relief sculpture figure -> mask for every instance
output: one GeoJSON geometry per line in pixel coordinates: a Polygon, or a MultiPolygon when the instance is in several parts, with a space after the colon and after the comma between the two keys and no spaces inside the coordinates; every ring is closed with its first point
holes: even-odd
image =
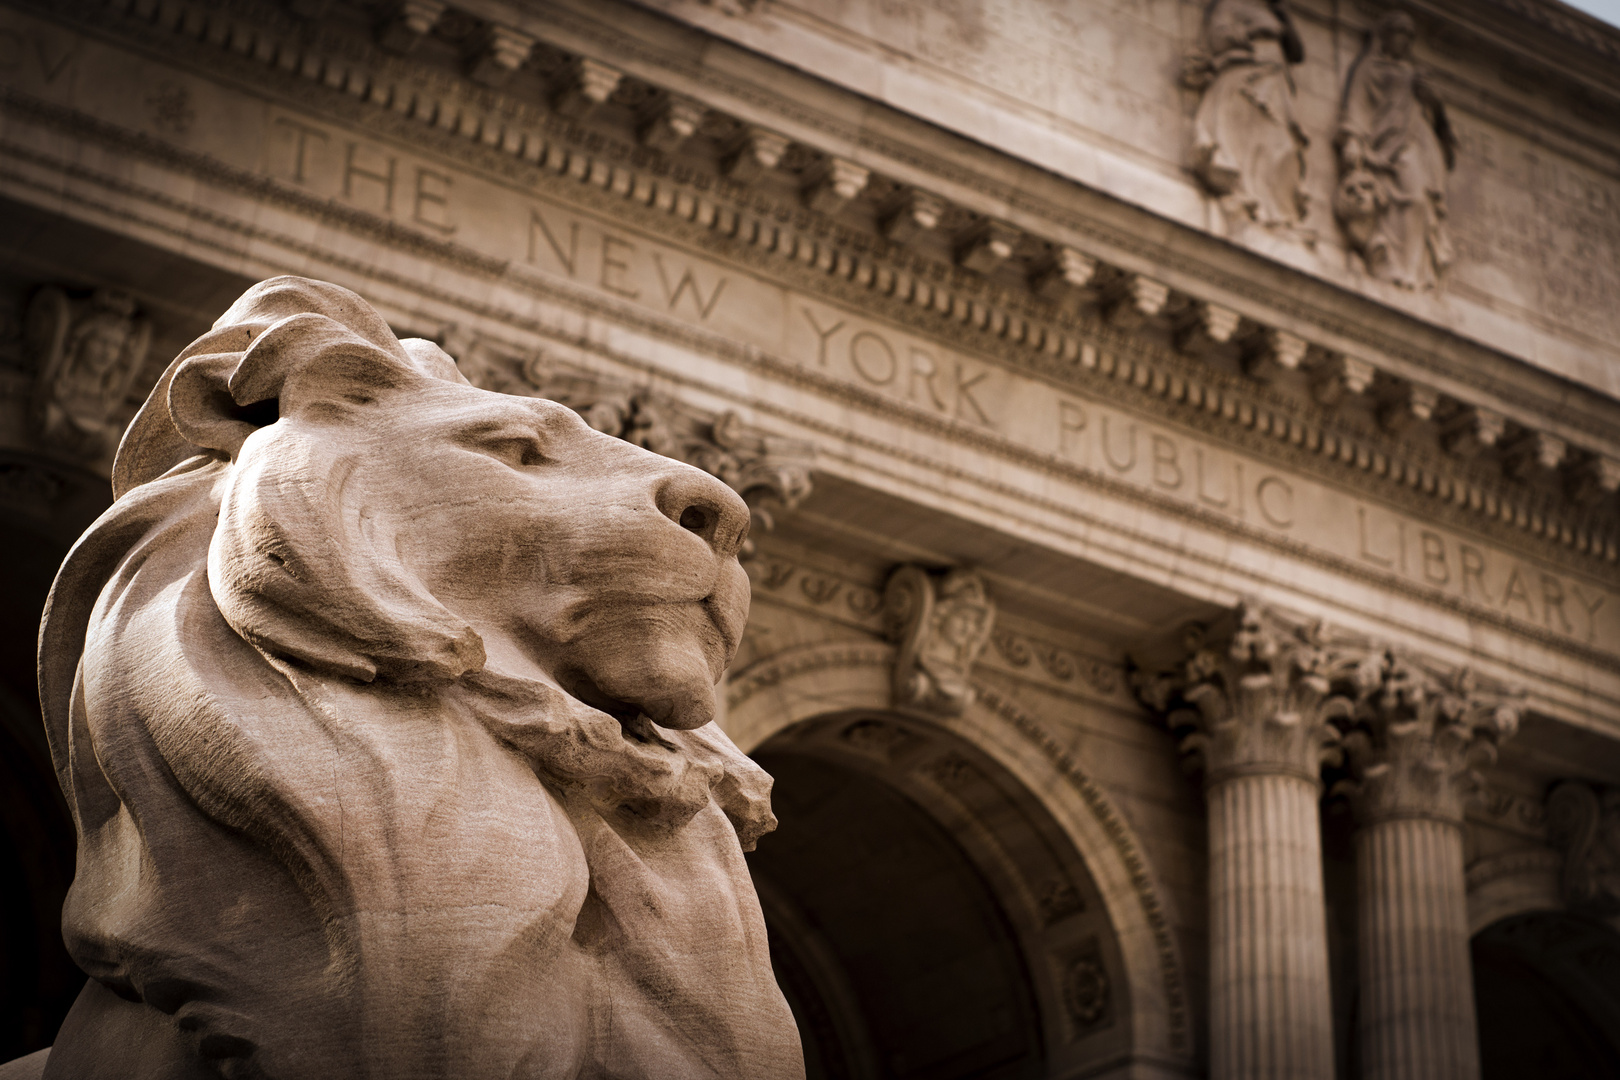
{"type": "Polygon", "coordinates": [[[1410,58],[1416,30],[1410,15],[1397,11],[1383,17],[1370,34],[1345,83],[1336,141],[1340,177],[1333,208],[1352,249],[1360,255],[1370,276],[1409,289],[1433,288],[1454,258],[1446,223],[1448,173],[1454,166],[1456,142],[1443,103],[1410,58]]]}
{"type": "Polygon", "coordinates": [[[1298,225],[1307,213],[1307,194],[1303,185],[1307,138],[1295,118],[1295,90],[1289,66],[1303,62],[1304,49],[1283,0],[1213,0],[1205,10],[1202,48],[1189,57],[1183,75],[1184,84],[1204,92],[1194,119],[1193,169],[1207,189],[1244,218],[1271,227],[1298,225]]]}
{"type": "Polygon", "coordinates": [[[175,1080],[206,1077],[413,1080],[804,1077],[798,1033],[770,967],[765,928],[742,853],[773,826],[769,779],[713,723],[716,684],[740,642],[750,590],[736,557],[750,521],[744,501],[713,476],[595,431],[564,405],[473,388],[433,343],[397,338],[360,296],[332,285],[283,276],[256,285],[170,366],[125,435],[114,468],[115,503],[72,550],[54,585],[41,634],[40,678],[52,756],[79,834],[77,873],[63,914],[66,944],[90,977],[42,1068],[50,1080],[175,1080]]]}

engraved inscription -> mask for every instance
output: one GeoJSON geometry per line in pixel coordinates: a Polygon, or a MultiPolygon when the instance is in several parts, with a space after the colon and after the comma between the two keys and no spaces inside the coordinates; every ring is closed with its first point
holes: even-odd
{"type": "MultiPolygon", "coordinates": [[[[451,171],[384,144],[278,112],[271,117],[270,158],[261,166],[272,177],[328,199],[509,261],[513,273],[557,279],[748,344],[813,374],[888,401],[899,411],[959,430],[993,436],[1079,471],[1288,542],[1302,544],[1371,571],[1578,642],[1612,648],[1620,639],[1620,600],[1606,587],[1545,568],[1357,498],[1353,494],[1155,423],[1147,417],[987,362],[947,345],[725,267],[632,231],[497,185],[472,174],[451,171]]],[[[1561,197],[1607,200],[1602,190],[1566,186],[1561,197]]],[[[1096,359],[1094,342],[1080,347],[1096,359]]]]}

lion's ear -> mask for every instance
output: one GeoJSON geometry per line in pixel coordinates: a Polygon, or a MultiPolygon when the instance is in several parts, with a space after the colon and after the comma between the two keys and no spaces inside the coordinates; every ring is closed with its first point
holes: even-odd
{"type": "Polygon", "coordinates": [[[402,347],[396,355],[325,315],[302,313],[285,318],[269,328],[253,342],[229,380],[231,399],[244,406],[275,399],[281,415],[294,415],[308,407],[368,403],[380,392],[403,387],[419,379],[402,347]]]}
{"type": "Polygon", "coordinates": [[[399,357],[324,315],[302,313],[279,320],[258,334],[244,353],[214,353],[191,356],[175,367],[167,392],[167,410],[176,429],[191,444],[236,458],[245,439],[259,428],[313,406],[338,407],[368,403],[380,392],[401,387],[420,377],[403,348],[399,357]]]}
{"type": "Polygon", "coordinates": [[[229,380],[240,359],[240,354],[193,355],[174,369],[167,392],[167,407],[170,420],[182,437],[194,446],[223,453],[234,460],[246,438],[259,428],[278,419],[274,400],[249,407],[239,406],[230,393],[229,380]]]}

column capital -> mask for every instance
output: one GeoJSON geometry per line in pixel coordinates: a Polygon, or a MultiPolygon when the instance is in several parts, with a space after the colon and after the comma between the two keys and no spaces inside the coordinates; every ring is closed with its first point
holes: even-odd
{"type": "Polygon", "coordinates": [[[1481,787],[1479,769],[1495,760],[1498,745],[1516,731],[1523,693],[1486,684],[1467,669],[1438,673],[1388,648],[1371,655],[1359,669],[1356,702],[1344,742],[1351,778],[1335,787],[1347,794],[1362,825],[1398,818],[1430,818],[1461,826],[1465,801],[1481,787]]]}
{"type": "Polygon", "coordinates": [[[1181,749],[1202,764],[1209,784],[1244,774],[1291,774],[1317,783],[1322,763],[1338,760],[1338,732],[1331,721],[1349,714],[1353,704],[1354,676],[1366,654],[1335,643],[1322,623],[1299,624],[1253,602],[1244,602],[1222,624],[1189,626],[1183,633],[1180,658],[1163,671],[1136,671],[1131,680],[1139,698],[1182,735],[1181,749]]]}

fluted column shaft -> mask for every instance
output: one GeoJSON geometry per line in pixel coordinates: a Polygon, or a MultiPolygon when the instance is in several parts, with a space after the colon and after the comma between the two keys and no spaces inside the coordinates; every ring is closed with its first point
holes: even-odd
{"type": "Polygon", "coordinates": [[[1208,789],[1210,856],[1211,970],[1210,982],[1210,1075],[1218,1080],[1325,1079],[1333,1076],[1333,1039],[1318,811],[1319,788],[1315,781],[1286,773],[1250,773],[1211,783],[1208,789]]]}
{"type": "Polygon", "coordinates": [[[1507,691],[1483,689],[1467,671],[1438,674],[1391,650],[1365,665],[1352,727],[1344,741],[1353,778],[1346,786],[1359,822],[1355,840],[1359,899],[1360,1039],[1363,1075],[1368,1080],[1479,1080],[1480,1066],[1469,940],[1463,834],[1465,801],[1481,785],[1477,767],[1494,759],[1497,744],[1516,729],[1519,700],[1507,691]]]}
{"type": "Polygon", "coordinates": [[[1334,688],[1350,671],[1317,626],[1297,626],[1250,602],[1235,610],[1235,626],[1188,628],[1181,640],[1185,658],[1166,670],[1140,669],[1132,679],[1142,700],[1163,714],[1204,769],[1209,820],[1210,964],[1210,1076],[1215,1080],[1333,1080],[1334,1049],[1319,818],[1319,770],[1324,759],[1334,754],[1339,732],[1329,721],[1349,704],[1334,688]]]}
{"type": "Polygon", "coordinates": [[[1356,837],[1359,908],[1359,951],[1362,986],[1360,1023],[1363,1077],[1370,1080],[1477,1080],[1480,1070],[1470,956],[1462,830],[1459,824],[1428,818],[1393,818],[1362,827],[1356,837]]]}

